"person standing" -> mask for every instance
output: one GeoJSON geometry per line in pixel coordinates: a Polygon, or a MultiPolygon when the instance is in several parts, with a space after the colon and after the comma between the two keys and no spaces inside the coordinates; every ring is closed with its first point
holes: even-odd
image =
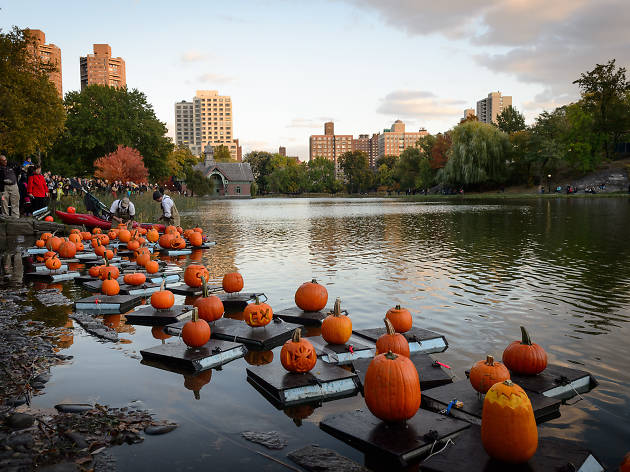
{"type": "Polygon", "coordinates": [[[170,196],[163,194],[158,190],[153,193],[153,199],[161,204],[162,212],[163,213],[159,220],[164,222],[167,225],[171,225],[180,226],[180,216],[174,202],[170,196]]]}
{"type": "Polygon", "coordinates": [[[31,210],[33,212],[46,206],[48,199],[48,185],[43,175],[41,175],[41,166],[35,166],[32,174],[28,177],[27,186],[27,192],[31,200],[31,210]]]}
{"type": "Polygon", "coordinates": [[[2,197],[2,211],[5,216],[10,216],[14,218],[19,218],[20,214],[19,207],[20,197],[17,182],[17,176],[15,170],[7,165],[7,159],[5,155],[0,155],[0,189],[2,197]]]}
{"type": "Polygon", "coordinates": [[[110,208],[110,212],[112,213],[112,221],[119,223],[126,223],[129,221],[134,219],[135,215],[135,207],[128,197],[124,197],[121,199],[115,200],[112,204],[110,208]]]}

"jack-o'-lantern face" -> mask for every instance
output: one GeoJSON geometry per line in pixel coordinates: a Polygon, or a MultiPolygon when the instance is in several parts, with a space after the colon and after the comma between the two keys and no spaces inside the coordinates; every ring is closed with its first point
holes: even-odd
{"type": "Polygon", "coordinates": [[[281,362],[284,368],[291,372],[302,373],[309,372],[315,365],[317,361],[317,354],[312,344],[307,340],[301,337],[300,329],[298,327],[295,331],[292,339],[286,342],[281,349],[281,362]]]}
{"type": "Polygon", "coordinates": [[[270,323],[273,317],[273,310],[267,303],[261,303],[258,297],[256,297],[256,302],[248,305],[244,311],[244,320],[249,326],[256,327],[264,326],[270,323]]]}

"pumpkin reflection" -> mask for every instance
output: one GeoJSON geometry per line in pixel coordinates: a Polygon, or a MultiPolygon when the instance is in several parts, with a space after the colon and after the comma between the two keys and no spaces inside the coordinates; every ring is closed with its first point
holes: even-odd
{"type": "Polygon", "coordinates": [[[285,415],[291,418],[295,424],[299,427],[302,425],[303,420],[307,418],[312,415],[315,410],[315,406],[311,404],[301,404],[303,405],[298,405],[287,407],[284,410],[285,415]]]}
{"type": "Polygon", "coordinates": [[[126,318],[120,314],[114,315],[103,315],[103,321],[104,325],[114,330],[118,333],[122,333],[135,334],[135,327],[132,325],[126,324],[126,318]]]}
{"type": "Polygon", "coordinates": [[[203,250],[199,249],[194,249],[190,255],[190,261],[193,262],[200,262],[202,259],[203,254],[203,250]]]}
{"type": "Polygon", "coordinates": [[[165,344],[165,340],[172,337],[172,336],[166,333],[163,326],[155,326],[151,329],[151,333],[153,337],[154,338],[162,341],[162,344],[165,344]]]}
{"type": "Polygon", "coordinates": [[[64,325],[60,335],[56,338],[55,344],[58,348],[62,349],[66,349],[70,347],[73,343],[73,332],[72,330],[74,326],[72,320],[68,319],[64,325]]]}
{"type": "Polygon", "coordinates": [[[273,351],[269,350],[270,351],[260,351],[250,350],[244,357],[246,361],[249,365],[253,365],[255,366],[268,364],[272,362],[274,357],[273,351]]]}
{"type": "Polygon", "coordinates": [[[199,393],[201,389],[211,381],[212,373],[212,368],[195,375],[191,374],[184,374],[184,387],[189,390],[193,391],[195,400],[201,399],[199,393]]]}
{"type": "Polygon", "coordinates": [[[224,317],[233,319],[238,320],[244,321],[244,311],[234,312],[229,313],[226,311],[224,315],[224,317]]]}

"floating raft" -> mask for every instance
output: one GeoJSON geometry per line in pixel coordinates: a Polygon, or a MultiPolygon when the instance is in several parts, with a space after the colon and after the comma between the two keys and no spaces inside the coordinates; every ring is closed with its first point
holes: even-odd
{"type": "Polygon", "coordinates": [[[47,248],[30,247],[32,248],[28,248],[25,250],[25,254],[30,255],[40,255],[44,254],[49,251],[48,250],[47,248]]]}
{"type": "Polygon", "coordinates": [[[378,462],[391,464],[392,461],[404,466],[410,462],[428,454],[435,441],[443,441],[455,437],[470,427],[469,423],[425,410],[419,409],[415,416],[403,423],[397,424],[388,424],[375,417],[366,408],[334,415],[324,418],[320,423],[320,428],[335,437],[364,452],[367,456],[377,458],[378,462]]]}
{"type": "Polygon", "coordinates": [[[83,262],[88,261],[96,260],[100,258],[94,253],[92,252],[84,252],[82,253],[77,253],[75,256],[76,259],[78,259],[83,262]]]}
{"type": "MultiPolygon", "coordinates": [[[[454,400],[462,401],[463,405],[461,408],[451,407],[449,415],[464,420],[477,425],[481,425],[481,420],[484,398],[478,395],[468,380],[462,380],[425,391],[422,392],[422,404],[428,409],[439,412],[447,409],[450,402],[454,400]]],[[[561,401],[557,399],[545,396],[531,391],[527,392],[533,408],[535,419],[538,424],[560,417],[560,410],[561,401]]],[[[425,373],[419,370],[421,376],[425,373]]]]}
{"type": "Polygon", "coordinates": [[[459,435],[453,444],[449,444],[444,451],[429,458],[421,464],[421,470],[429,472],[502,472],[508,470],[533,472],[564,471],[597,472],[605,470],[602,464],[593,456],[591,452],[578,443],[561,439],[539,438],[538,448],[535,454],[526,464],[519,466],[503,463],[489,458],[482,445],[480,428],[472,425],[468,430],[459,435]]]}
{"type": "Polygon", "coordinates": [[[187,249],[162,249],[160,250],[160,254],[167,256],[174,256],[187,255],[192,254],[192,249],[191,249],[185,248],[187,249]]]}
{"type": "Polygon", "coordinates": [[[77,300],[74,305],[76,311],[100,314],[112,314],[125,313],[141,303],[142,297],[138,296],[126,295],[107,296],[105,295],[95,295],[77,300]]]}
{"type": "MultiPolygon", "coordinates": [[[[448,384],[453,382],[451,375],[428,354],[420,353],[413,353],[410,358],[419,373],[423,401],[426,394],[425,391],[437,387],[448,384]]],[[[352,366],[355,372],[358,375],[359,385],[362,391],[367,369],[372,359],[367,357],[366,359],[359,359],[352,362],[352,366]]]]}
{"type": "MultiPolygon", "coordinates": [[[[180,284],[169,287],[169,290],[176,294],[187,296],[198,296],[202,294],[202,287],[196,288],[191,287],[184,283],[180,283],[180,284]]],[[[208,285],[207,287],[209,293],[215,293],[223,290],[222,285],[208,285]]]]}
{"type": "Polygon", "coordinates": [[[294,330],[300,326],[295,324],[282,322],[281,320],[275,320],[263,327],[252,328],[243,321],[223,317],[215,321],[211,325],[212,337],[217,339],[228,340],[242,343],[257,350],[269,350],[282,344],[292,337],[294,330]]]}
{"type": "Polygon", "coordinates": [[[564,399],[572,398],[579,393],[587,393],[598,385],[597,380],[589,373],[585,371],[549,364],[543,372],[534,376],[523,376],[516,374],[511,374],[511,379],[529,393],[534,392],[549,397],[564,399]]]}
{"type": "Polygon", "coordinates": [[[323,311],[311,312],[304,311],[298,307],[294,306],[274,313],[275,316],[284,320],[285,321],[305,325],[321,326],[323,320],[328,316],[328,312],[332,311],[332,308],[325,308],[323,311]]]}
{"type": "Polygon", "coordinates": [[[171,342],[140,351],[143,360],[148,361],[158,362],[184,370],[191,371],[201,371],[225,364],[233,360],[244,356],[247,350],[243,344],[226,341],[211,339],[208,343],[197,349],[188,348],[183,342],[171,342]]]}
{"type": "Polygon", "coordinates": [[[62,264],[58,270],[52,271],[46,267],[44,263],[33,264],[32,268],[33,268],[35,273],[41,273],[46,275],[50,275],[53,273],[64,273],[68,271],[68,266],[67,264],[62,262],[62,264]]]}
{"type": "Polygon", "coordinates": [[[190,318],[192,315],[193,307],[189,305],[175,305],[167,310],[158,310],[150,306],[143,306],[125,315],[129,324],[151,326],[162,326],[166,325],[190,318]]]}
{"type": "Polygon", "coordinates": [[[215,294],[221,299],[226,310],[235,309],[244,309],[248,303],[254,301],[257,296],[261,297],[265,296],[263,292],[253,293],[237,292],[239,293],[219,293],[215,294]]]}
{"type": "Polygon", "coordinates": [[[78,272],[73,271],[67,272],[69,271],[62,272],[58,271],[54,271],[47,273],[42,271],[38,272],[29,272],[24,274],[25,277],[31,278],[48,282],[58,282],[76,279],[82,275],[78,272]]]}
{"type": "MultiPolygon", "coordinates": [[[[448,347],[448,343],[445,337],[436,332],[420,328],[413,327],[411,330],[403,334],[409,343],[410,352],[433,353],[437,353],[445,351],[448,347]]],[[[353,333],[374,343],[377,341],[380,336],[386,333],[385,328],[373,328],[371,329],[366,329],[353,331],[353,333]]]]}
{"type": "MultiPolygon", "coordinates": [[[[141,285],[133,285],[125,284],[123,280],[123,276],[119,276],[117,279],[120,287],[120,295],[126,295],[147,296],[155,292],[160,290],[161,284],[157,283],[147,282],[141,285]]],[[[95,279],[83,283],[84,288],[93,292],[100,292],[101,290],[103,281],[99,279],[95,279]]]]}
{"type": "Polygon", "coordinates": [[[303,374],[287,372],[281,364],[280,360],[277,356],[271,363],[260,366],[247,366],[247,380],[264,396],[275,405],[281,407],[316,401],[325,401],[337,398],[355,395],[357,391],[356,374],[342,368],[318,360],[314,368],[308,373],[303,374]]]}
{"type": "Polygon", "coordinates": [[[362,343],[360,338],[355,337],[357,336],[352,336],[346,344],[340,345],[329,344],[324,340],[322,336],[314,336],[306,338],[312,343],[316,350],[318,356],[324,361],[328,363],[341,365],[350,363],[358,359],[367,358],[371,359],[374,355],[374,347],[366,345],[364,339],[362,343]]]}

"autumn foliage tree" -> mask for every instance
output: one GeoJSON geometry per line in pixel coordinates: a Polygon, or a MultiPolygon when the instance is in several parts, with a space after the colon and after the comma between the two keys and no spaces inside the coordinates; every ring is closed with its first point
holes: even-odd
{"type": "Polygon", "coordinates": [[[95,162],[95,176],[101,178],[111,181],[119,180],[125,182],[146,183],[149,174],[147,168],[145,167],[142,155],[134,148],[119,145],[116,151],[99,158],[95,162]]]}

